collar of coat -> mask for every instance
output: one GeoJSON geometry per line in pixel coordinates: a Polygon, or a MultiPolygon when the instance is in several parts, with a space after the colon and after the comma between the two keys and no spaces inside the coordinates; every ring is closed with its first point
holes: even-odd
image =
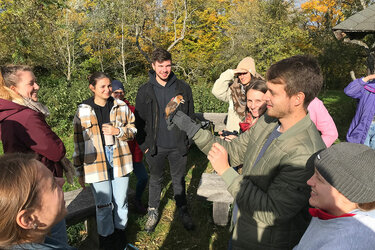
{"type": "MultiPolygon", "coordinates": [[[[123,106],[127,106],[127,104],[123,101],[118,99],[114,99],[114,103],[113,107],[123,106]]],[[[84,103],[82,103],[77,107],[80,108],[88,108],[92,109],[93,108],[89,105],[84,103]]]]}
{"type": "MultiPolygon", "coordinates": [[[[277,139],[280,140],[287,140],[302,132],[306,130],[307,127],[312,126],[313,126],[313,124],[307,112],[305,117],[299,121],[286,131],[280,135],[277,139]]],[[[266,113],[264,115],[260,117],[258,123],[257,121],[256,125],[262,120],[267,124],[275,123],[276,127],[276,124],[280,124],[279,120],[276,118],[268,116],[266,113]]]]}
{"type": "Polygon", "coordinates": [[[309,208],[309,212],[313,217],[317,217],[322,220],[326,220],[338,218],[343,217],[351,217],[355,215],[356,214],[350,213],[343,214],[339,216],[337,216],[333,215],[326,212],[320,209],[316,208],[309,208]]]}
{"type": "MultiPolygon", "coordinates": [[[[179,95],[184,95],[185,93],[185,89],[183,85],[183,81],[179,80],[181,79],[176,78],[175,82],[176,86],[175,90],[176,96],[179,95]]],[[[156,100],[156,96],[153,87],[153,83],[150,81],[148,81],[145,85],[146,91],[145,91],[149,97],[155,100],[156,100]]]]}

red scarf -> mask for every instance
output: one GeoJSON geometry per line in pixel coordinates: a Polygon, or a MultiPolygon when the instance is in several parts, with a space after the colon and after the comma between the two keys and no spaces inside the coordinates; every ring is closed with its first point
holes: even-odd
{"type": "Polygon", "coordinates": [[[249,112],[245,118],[244,121],[239,123],[240,128],[242,132],[244,132],[251,128],[251,127],[255,125],[256,121],[254,122],[253,123],[254,118],[252,116],[250,112],[249,112]]]}
{"type": "Polygon", "coordinates": [[[353,214],[349,213],[338,216],[332,215],[320,209],[314,208],[309,208],[309,213],[314,217],[318,217],[319,219],[326,220],[338,218],[343,217],[351,217],[355,215],[356,214],[353,214]]]}

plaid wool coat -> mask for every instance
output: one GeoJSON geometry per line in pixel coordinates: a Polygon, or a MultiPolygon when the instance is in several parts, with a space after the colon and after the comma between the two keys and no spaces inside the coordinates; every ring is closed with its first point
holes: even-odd
{"type": "MultiPolygon", "coordinates": [[[[92,107],[86,104],[80,104],[73,120],[74,132],[74,146],[73,161],[78,176],[85,176],[85,183],[93,183],[108,180],[109,178],[108,174],[104,148],[96,115],[92,107]]],[[[120,129],[119,135],[115,137],[115,143],[113,146],[113,178],[124,176],[133,171],[132,156],[127,141],[133,139],[137,131],[134,124],[135,118],[133,114],[125,103],[126,102],[114,99],[114,105],[110,112],[110,122],[116,127],[120,129]]]]}

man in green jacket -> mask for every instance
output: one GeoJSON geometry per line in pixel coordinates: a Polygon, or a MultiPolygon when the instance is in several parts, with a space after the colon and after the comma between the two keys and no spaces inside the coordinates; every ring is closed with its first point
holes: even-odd
{"type": "Polygon", "coordinates": [[[308,202],[310,190],[305,182],[314,174],[305,167],[307,160],[312,154],[326,147],[319,133],[307,114],[307,106],[317,95],[322,85],[323,80],[320,69],[315,59],[308,56],[295,56],[280,61],[272,65],[266,73],[268,90],[265,96],[267,107],[267,114],[262,117],[255,126],[230,142],[211,135],[208,131],[203,130],[187,116],[181,112],[177,112],[170,122],[171,126],[176,125],[195,141],[196,145],[206,154],[216,172],[221,175],[227,186],[228,191],[233,195],[235,202],[233,210],[232,223],[233,234],[228,249],[290,249],[297,244],[309,224],[310,218],[308,214],[308,202]],[[235,166],[243,164],[242,176],[229,166],[235,166]]]}

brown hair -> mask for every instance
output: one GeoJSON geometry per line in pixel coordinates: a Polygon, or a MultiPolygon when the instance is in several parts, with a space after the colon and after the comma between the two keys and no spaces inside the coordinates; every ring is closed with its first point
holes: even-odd
{"type": "Polygon", "coordinates": [[[268,89],[265,80],[259,78],[255,78],[255,80],[250,84],[245,87],[245,95],[247,95],[247,92],[252,89],[259,91],[265,94],[266,93],[268,89]]]}
{"type": "Polygon", "coordinates": [[[10,89],[11,86],[15,86],[20,81],[19,76],[20,78],[19,73],[23,71],[28,71],[32,72],[32,68],[26,65],[8,65],[1,68],[0,79],[0,98],[3,99],[11,101],[15,99],[20,98],[15,92],[10,89]]]}
{"type": "Polygon", "coordinates": [[[371,202],[365,203],[358,203],[357,205],[359,209],[365,211],[369,211],[375,209],[375,201],[371,202]]]}
{"type": "Polygon", "coordinates": [[[154,50],[152,54],[152,63],[159,62],[159,63],[170,60],[171,61],[172,61],[172,57],[170,53],[166,50],[161,48],[158,48],[154,50]]]}
{"type": "Polygon", "coordinates": [[[24,241],[30,239],[30,230],[26,230],[20,227],[16,222],[17,214],[24,209],[32,209],[38,202],[37,186],[38,182],[38,174],[37,161],[34,154],[27,154],[16,153],[12,154],[5,154],[0,157],[0,210],[2,214],[0,217],[0,248],[16,244],[24,241]]]}
{"type": "Polygon", "coordinates": [[[266,80],[274,84],[284,84],[286,93],[290,97],[298,93],[299,92],[303,92],[305,95],[304,106],[305,110],[309,104],[318,94],[322,86],[323,82],[323,77],[320,68],[316,59],[311,56],[303,55],[299,55],[284,59],[272,65],[268,70],[266,74],[266,80]]]}
{"type": "Polygon", "coordinates": [[[98,80],[102,79],[107,78],[110,80],[112,80],[103,72],[95,72],[90,75],[88,81],[89,79],[89,84],[95,87],[98,80]]]}

